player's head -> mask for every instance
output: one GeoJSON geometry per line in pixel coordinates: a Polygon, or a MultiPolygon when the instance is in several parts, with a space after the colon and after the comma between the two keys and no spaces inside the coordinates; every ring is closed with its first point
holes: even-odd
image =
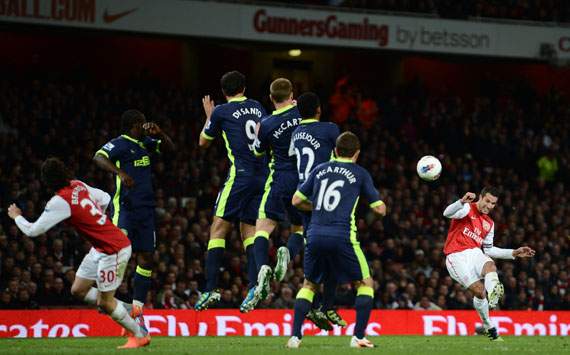
{"type": "Polygon", "coordinates": [[[61,189],[69,185],[71,179],[71,175],[65,165],[60,159],[51,157],[45,160],[41,167],[41,178],[46,187],[53,192],[56,192],[61,189]]]}
{"type": "Polygon", "coordinates": [[[121,125],[122,131],[130,134],[136,137],[132,138],[137,138],[141,137],[144,133],[143,125],[146,121],[144,114],[137,110],[133,109],[129,109],[122,114],[121,119],[121,125]]]}
{"type": "Polygon", "coordinates": [[[321,110],[319,97],[315,93],[311,92],[306,92],[301,95],[296,99],[297,103],[297,107],[300,113],[302,119],[307,119],[312,118],[319,119],[321,114],[321,110]]]}
{"type": "Polygon", "coordinates": [[[499,190],[495,187],[489,186],[485,186],[481,191],[477,203],[477,207],[480,212],[484,214],[490,213],[495,207],[497,203],[499,195],[499,190]]]}
{"type": "Polygon", "coordinates": [[[270,88],[270,99],[274,104],[278,104],[286,102],[293,99],[293,88],[292,84],[288,79],[284,78],[278,78],[271,83],[270,88]]]}
{"type": "Polygon", "coordinates": [[[239,94],[243,94],[245,90],[246,77],[238,71],[233,71],[225,73],[222,77],[220,81],[223,94],[227,97],[231,97],[235,96],[239,94]]]}
{"type": "Polygon", "coordinates": [[[346,158],[351,159],[355,162],[357,159],[360,152],[360,142],[358,138],[354,133],[348,131],[343,133],[337,138],[336,143],[335,151],[338,158],[346,158]]]}

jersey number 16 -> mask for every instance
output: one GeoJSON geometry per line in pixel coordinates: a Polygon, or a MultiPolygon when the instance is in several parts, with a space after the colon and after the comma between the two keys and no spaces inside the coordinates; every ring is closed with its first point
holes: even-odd
{"type": "Polygon", "coordinates": [[[323,179],[320,184],[320,187],[317,199],[315,210],[321,210],[322,206],[326,211],[331,212],[337,208],[340,202],[341,198],[341,193],[337,190],[343,187],[345,182],[344,180],[339,180],[335,181],[328,185],[329,179],[323,179]]]}

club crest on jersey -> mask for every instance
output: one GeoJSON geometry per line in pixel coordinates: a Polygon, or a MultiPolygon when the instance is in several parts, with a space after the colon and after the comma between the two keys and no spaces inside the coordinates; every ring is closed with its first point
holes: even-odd
{"type": "Polygon", "coordinates": [[[482,225],[483,229],[487,232],[489,231],[491,227],[490,223],[484,220],[483,219],[482,225]]]}

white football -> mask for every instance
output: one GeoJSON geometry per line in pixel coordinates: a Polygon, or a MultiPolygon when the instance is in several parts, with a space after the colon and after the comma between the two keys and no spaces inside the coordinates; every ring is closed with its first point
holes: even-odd
{"type": "Polygon", "coordinates": [[[418,162],[417,165],[417,172],[420,178],[427,181],[435,181],[440,177],[442,169],[442,165],[440,160],[433,156],[430,155],[422,157],[418,162]]]}

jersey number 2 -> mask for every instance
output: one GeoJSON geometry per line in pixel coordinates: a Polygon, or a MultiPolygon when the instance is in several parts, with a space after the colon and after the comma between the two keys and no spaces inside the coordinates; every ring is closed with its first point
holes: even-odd
{"type": "Polygon", "coordinates": [[[330,212],[336,209],[340,203],[341,197],[341,193],[338,189],[344,186],[345,181],[341,180],[335,181],[328,186],[328,178],[321,181],[319,192],[317,199],[317,204],[314,210],[321,210],[322,206],[326,211],[330,212]]]}

